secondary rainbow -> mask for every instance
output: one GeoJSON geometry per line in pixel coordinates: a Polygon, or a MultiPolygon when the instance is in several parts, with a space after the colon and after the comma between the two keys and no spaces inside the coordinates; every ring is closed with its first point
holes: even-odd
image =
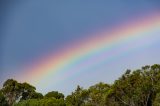
{"type": "MultiPolygon", "coordinates": [[[[85,71],[87,70],[83,70],[83,67],[85,67],[88,65],[93,65],[93,63],[92,58],[97,59],[96,63],[99,63],[104,62],[98,57],[96,57],[96,54],[104,54],[100,57],[103,58],[106,54],[106,53],[111,51],[115,48],[118,48],[121,43],[125,42],[129,42],[135,39],[142,39],[148,35],[144,33],[152,33],[152,32],[160,30],[160,14],[156,13],[152,14],[148,16],[142,17],[128,21],[109,30],[101,32],[96,33],[94,37],[92,38],[87,38],[83,41],[79,41],[72,43],[66,47],[62,49],[56,53],[51,53],[41,59],[38,59],[36,63],[31,66],[29,66],[25,67],[26,73],[20,79],[20,80],[29,82],[33,84],[35,84],[42,83],[40,84],[46,83],[45,81],[47,80],[55,77],[57,73],[69,73],[65,76],[63,76],[64,79],[69,77],[76,72],[76,68],[80,73],[85,71]]],[[[119,51],[122,52],[124,51],[119,51]]]]}

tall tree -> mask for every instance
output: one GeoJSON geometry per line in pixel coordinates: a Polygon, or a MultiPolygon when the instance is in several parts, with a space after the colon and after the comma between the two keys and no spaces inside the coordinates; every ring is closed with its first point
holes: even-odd
{"type": "Polygon", "coordinates": [[[3,86],[2,91],[8,102],[8,103],[10,106],[20,97],[21,93],[21,86],[17,81],[12,79],[8,79],[8,80],[4,82],[3,86]]]}
{"type": "Polygon", "coordinates": [[[23,100],[30,99],[31,98],[33,93],[35,93],[36,88],[33,86],[27,83],[19,83],[15,80],[11,79],[8,79],[8,80],[4,82],[3,86],[2,91],[7,100],[7,101],[10,106],[13,105],[13,104],[15,101],[21,99],[19,100],[23,100]]]}

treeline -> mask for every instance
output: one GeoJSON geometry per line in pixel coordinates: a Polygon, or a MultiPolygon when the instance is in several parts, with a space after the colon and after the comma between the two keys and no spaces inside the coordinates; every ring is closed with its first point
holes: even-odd
{"type": "Polygon", "coordinates": [[[92,86],[87,89],[83,89],[82,87],[78,86],[77,87],[74,92],[73,92],[69,95],[65,97],[62,93],[60,93],[57,91],[53,91],[46,93],[48,94],[43,95],[40,93],[36,92],[36,88],[33,86],[27,83],[20,83],[15,80],[11,79],[8,79],[8,80],[4,82],[3,86],[0,90],[0,106],[160,106],[160,65],[156,64],[150,66],[149,65],[145,66],[140,69],[132,71],[130,70],[126,70],[126,72],[117,80],[112,84],[108,84],[104,83],[101,82],[92,86]]]}

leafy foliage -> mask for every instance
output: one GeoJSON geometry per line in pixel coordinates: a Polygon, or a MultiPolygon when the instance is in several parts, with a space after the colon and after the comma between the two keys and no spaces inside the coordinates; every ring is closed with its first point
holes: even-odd
{"type": "Polygon", "coordinates": [[[66,106],[66,105],[63,99],[62,99],[49,98],[45,99],[34,99],[24,100],[14,105],[17,106],[66,106]]]}
{"type": "Polygon", "coordinates": [[[8,80],[4,82],[3,86],[2,91],[9,105],[13,105],[13,103],[16,103],[14,102],[20,99],[21,100],[26,100],[31,98],[33,93],[35,93],[36,88],[33,86],[27,83],[19,83],[15,80],[11,79],[8,79],[8,80]]]}
{"type": "Polygon", "coordinates": [[[63,94],[58,92],[59,91],[50,91],[52,92],[48,92],[45,96],[47,98],[51,98],[52,97],[58,99],[64,99],[64,95],[63,94]]]}
{"type": "Polygon", "coordinates": [[[5,97],[4,96],[1,90],[0,91],[0,106],[8,106],[8,104],[5,97]]]}
{"type": "Polygon", "coordinates": [[[78,85],[74,92],[73,92],[65,98],[63,93],[59,93],[58,91],[54,91],[48,92],[44,97],[42,94],[35,91],[36,89],[35,87],[27,83],[19,83],[15,80],[11,79],[8,79],[5,83],[4,81],[3,87],[0,91],[0,106],[13,106],[11,105],[20,106],[160,106],[160,65],[156,64],[155,64],[151,66],[147,65],[143,67],[140,69],[134,71],[128,70],[118,79],[112,84],[106,84],[101,82],[92,86],[87,89],[82,88],[78,85]],[[18,101],[17,103],[15,102],[18,101]]]}
{"type": "Polygon", "coordinates": [[[43,95],[41,93],[35,92],[33,94],[32,92],[31,99],[43,99],[43,95]]]}

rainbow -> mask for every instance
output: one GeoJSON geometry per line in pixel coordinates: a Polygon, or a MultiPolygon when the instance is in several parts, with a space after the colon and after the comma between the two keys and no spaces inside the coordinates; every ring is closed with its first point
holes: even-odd
{"type": "MultiPolygon", "coordinates": [[[[111,60],[112,58],[118,54],[121,53],[128,51],[128,48],[117,49],[119,48],[126,42],[130,42],[135,40],[142,39],[148,36],[150,36],[155,32],[160,30],[160,14],[156,13],[153,14],[148,15],[150,16],[141,17],[127,21],[121,25],[116,26],[113,28],[106,31],[106,30],[96,33],[92,34],[95,36],[92,38],[87,38],[84,40],[74,42],[62,49],[56,53],[51,53],[46,56],[43,58],[36,61],[33,65],[25,67],[26,73],[20,78],[21,80],[29,82],[33,84],[47,84],[48,79],[49,80],[53,80],[52,83],[58,81],[56,75],[64,73],[63,74],[66,76],[63,76],[62,80],[64,80],[68,78],[76,73],[80,73],[84,72],[89,71],[88,67],[92,67],[97,64],[103,64],[104,60],[112,61],[111,60]],[[119,51],[117,54],[118,49],[119,51]]],[[[132,48],[131,46],[132,49],[136,49],[136,47],[132,48]]],[[[138,44],[137,47],[139,46],[138,44]]]]}

